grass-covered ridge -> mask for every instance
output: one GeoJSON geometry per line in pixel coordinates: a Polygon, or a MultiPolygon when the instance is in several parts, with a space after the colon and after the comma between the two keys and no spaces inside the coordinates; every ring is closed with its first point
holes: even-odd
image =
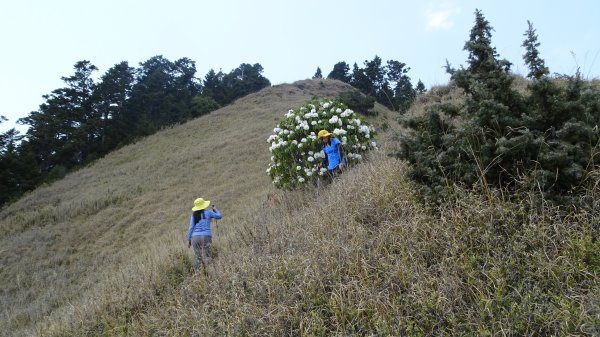
{"type": "MultiPolygon", "coordinates": [[[[600,176],[585,197],[597,201],[594,210],[565,211],[546,202],[534,191],[518,204],[499,194],[482,195],[456,189],[449,200],[432,210],[420,203],[415,186],[407,179],[407,164],[387,155],[398,150],[383,130],[397,127],[391,114],[379,106],[380,116],[370,120],[379,132],[382,149],[320,191],[278,192],[279,203],[264,203],[271,186],[265,173],[270,156],[266,139],[284,112],[315,96],[331,97],[347,87],[339,82],[305,81],[262,90],[210,115],[164,131],[117,152],[51,186],[38,190],[0,213],[3,246],[1,279],[3,308],[0,333],[47,336],[120,336],[369,335],[418,336],[441,335],[591,335],[600,335],[600,247],[598,241],[600,176]],[[214,232],[215,260],[205,274],[191,276],[191,251],[186,248],[184,236],[191,202],[198,194],[215,201],[224,215],[214,232]],[[49,222],[34,222],[41,209],[57,216],[49,222]]],[[[460,100],[460,94],[447,87],[426,96],[432,100],[460,100]]]]}
{"type": "MultiPolygon", "coordinates": [[[[1,292],[0,335],[31,335],[29,329],[40,323],[59,324],[63,319],[69,321],[72,313],[97,302],[91,295],[97,293],[107,299],[118,287],[109,286],[120,276],[138,281],[145,273],[156,274],[160,270],[150,268],[153,262],[170,264],[171,251],[184,244],[191,201],[199,195],[215,201],[227,216],[222,228],[236,224],[236,218],[263,200],[272,187],[265,173],[270,155],[266,141],[274,126],[285,112],[315,97],[333,97],[351,87],[338,81],[316,81],[304,81],[268,88],[240,99],[233,104],[190,122],[167,129],[110,154],[87,167],[71,174],[61,181],[40,188],[0,211],[0,282],[1,292]],[[141,268],[137,275],[128,271],[141,268]],[[89,296],[88,305],[81,301],[89,296]]],[[[385,117],[387,110],[379,108],[385,117]]]]}

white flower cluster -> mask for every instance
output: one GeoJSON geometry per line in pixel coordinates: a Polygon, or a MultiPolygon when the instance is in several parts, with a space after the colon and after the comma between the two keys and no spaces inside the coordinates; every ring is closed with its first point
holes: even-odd
{"type": "Polygon", "coordinates": [[[343,127],[343,123],[342,119],[335,115],[329,119],[329,123],[333,125],[337,124],[338,125],[341,127],[342,125],[343,127]]]}
{"type": "Polygon", "coordinates": [[[368,139],[370,138],[371,129],[367,126],[365,125],[361,125],[359,128],[358,132],[361,133],[362,133],[366,136],[364,137],[368,139]]]}
{"type": "Polygon", "coordinates": [[[377,148],[373,140],[374,130],[350,109],[346,108],[343,104],[328,100],[309,102],[297,109],[288,111],[282,120],[273,130],[273,134],[268,137],[267,141],[270,145],[269,149],[272,154],[270,164],[266,171],[271,178],[275,186],[286,189],[291,189],[313,181],[314,177],[326,175],[328,169],[321,167],[326,155],[322,150],[323,143],[317,137],[317,133],[322,130],[327,130],[342,142],[349,164],[361,161],[363,152],[377,148]]]}

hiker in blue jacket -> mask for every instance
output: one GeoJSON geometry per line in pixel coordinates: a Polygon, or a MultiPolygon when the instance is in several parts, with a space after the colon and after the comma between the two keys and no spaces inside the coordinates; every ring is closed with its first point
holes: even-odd
{"type": "Polygon", "coordinates": [[[347,165],[346,158],[340,140],[331,136],[331,134],[326,130],[321,130],[318,134],[318,138],[323,140],[323,150],[325,157],[322,166],[326,166],[329,174],[329,178],[333,178],[342,173],[345,169],[347,165]]]}
{"type": "Polygon", "coordinates": [[[220,213],[213,204],[212,210],[206,210],[210,204],[210,201],[198,197],[194,202],[193,213],[190,218],[189,230],[187,235],[188,243],[188,248],[193,246],[195,257],[194,270],[198,271],[201,267],[203,261],[206,265],[212,257],[210,252],[212,239],[211,230],[211,219],[221,219],[222,217],[221,213],[220,213]]]}

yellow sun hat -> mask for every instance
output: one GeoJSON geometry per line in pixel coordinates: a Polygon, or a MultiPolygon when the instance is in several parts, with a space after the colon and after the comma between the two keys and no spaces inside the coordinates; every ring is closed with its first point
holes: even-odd
{"type": "Polygon", "coordinates": [[[211,201],[205,200],[202,198],[197,198],[194,202],[194,206],[192,209],[192,211],[196,211],[205,209],[209,206],[210,202],[211,201]]]}
{"type": "Polygon", "coordinates": [[[318,132],[318,137],[319,139],[325,137],[332,135],[326,130],[322,130],[318,132]]]}

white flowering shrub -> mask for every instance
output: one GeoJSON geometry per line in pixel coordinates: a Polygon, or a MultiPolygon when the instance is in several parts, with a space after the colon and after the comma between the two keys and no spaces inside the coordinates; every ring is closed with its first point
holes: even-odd
{"type": "Polygon", "coordinates": [[[349,166],[360,161],[364,152],[378,148],[374,138],[374,130],[361,116],[346,108],[344,104],[336,101],[324,100],[314,100],[306,103],[297,109],[288,111],[278,125],[273,130],[274,134],[266,140],[270,144],[271,162],[266,171],[275,186],[282,189],[290,190],[312,182],[327,173],[327,169],[319,167],[325,157],[322,140],[318,139],[317,135],[320,130],[328,130],[336,138],[341,141],[349,166]]]}

